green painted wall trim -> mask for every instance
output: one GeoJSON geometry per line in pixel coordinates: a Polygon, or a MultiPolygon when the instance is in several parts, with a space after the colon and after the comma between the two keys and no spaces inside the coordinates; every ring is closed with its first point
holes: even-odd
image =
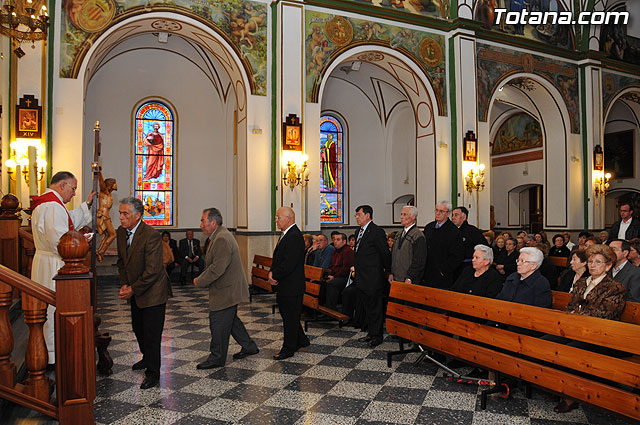
{"type": "Polygon", "coordinates": [[[456,83],[455,46],[455,38],[449,38],[449,77],[450,97],[449,101],[450,109],[451,135],[450,145],[451,157],[451,203],[457,206],[458,173],[457,175],[457,111],[456,94],[457,90],[456,83]]]}
{"type": "MultiPolygon", "coordinates": [[[[50,26],[51,30],[48,34],[47,47],[47,103],[46,107],[47,115],[46,148],[47,171],[46,178],[46,185],[48,188],[52,173],[52,163],[53,141],[52,137],[53,123],[53,91],[53,79],[54,58],[55,50],[54,46],[55,42],[55,26],[56,14],[51,12],[50,19],[50,26]]],[[[49,11],[56,11],[56,0],[49,0],[49,11]]]]}
{"type": "Polygon", "coordinates": [[[271,22],[272,26],[271,41],[272,62],[271,71],[271,111],[272,119],[271,126],[272,144],[271,167],[271,231],[275,231],[275,218],[276,210],[277,188],[278,181],[276,177],[277,154],[278,150],[277,135],[278,126],[277,111],[277,52],[278,8],[278,3],[271,3],[271,22]]]}
{"type": "Polygon", "coordinates": [[[586,74],[585,67],[581,65],[580,70],[581,89],[582,131],[583,153],[583,186],[584,194],[583,198],[584,206],[584,227],[585,229],[589,228],[588,224],[589,218],[589,204],[588,200],[591,194],[590,183],[588,177],[589,166],[588,155],[587,123],[586,98],[585,100],[586,92],[586,79],[585,81],[586,74]]]}
{"type": "MultiPolygon", "coordinates": [[[[588,51],[589,47],[589,43],[590,25],[581,25],[581,31],[580,38],[578,44],[578,49],[584,52],[588,51]]],[[[592,11],[594,7],[595,0],[588,0],[585,11],[592,11]]],[[[578,26],[580,25],[575,25],[578,26]]]]}

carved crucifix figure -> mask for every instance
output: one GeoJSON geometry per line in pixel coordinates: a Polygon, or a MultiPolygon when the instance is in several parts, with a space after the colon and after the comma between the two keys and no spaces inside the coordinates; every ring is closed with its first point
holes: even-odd
{"type": "Polygon", "coordinates": [[[98,234],[103,235],[102,239],[96,253],[98,261],[101,263],[107,250],[116,237],[116,231],[112,223],[110,216],[110,210],[113,204],[112,191],[117,190],[117,183],[115,179],[111,178],[104,179],[101,171],[98,172],[99,188],[99,204],[97,212],[97,230],[98,234]]]}

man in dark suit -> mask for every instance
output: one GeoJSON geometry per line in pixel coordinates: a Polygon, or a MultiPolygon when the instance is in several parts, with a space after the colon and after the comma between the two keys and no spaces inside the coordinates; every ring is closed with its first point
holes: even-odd
{"type": "Polygon", "coordinates": [[[626,300],[634,302],[640,302],[640,269],[627,260],[631,249],[629,242],[621,239],[615,239],[609,243],[609,245],[615,253],[617,258],[616,263],[611,270],[613,280],[623,285],[627,291],[626,300]]]}
{"type": "Polygon", "coordinates": [[[356,234],[356,241],[354,261],[354,281],[358,294],[359,303],[364,306],[366,314],[366,321],[368,332],[367,336],[362,338],[362,342],[368,342],[369,346],[374,347],[382,343],[383,337],[384,306],[383,302],[386,286],[385,270],[390,272],[391,258],[385,231],[372,222],[373,212],[372,206],[363,205],[356,208],[355,219],[360,228],[356,234]]]}
{"type": "Polygon", "coordinates": [[[181,267],[180,271],[181,277],[180,275],[181,284],[184,284],[188,267],[191,265],[191,267],[198,266],[198,274],[204,269],[204,262],[202,258],[202,252],[200,248],[200,242],[198,239],[194,239],[194,235],[192,230],[187,230],[185,239],[180,240],[179,247],[179,255],[181,267]]]}
{"type": "Polygon", "coordinates": [[[457,269],[454,275],[454,282],[461,273],[464,268],[472,266],[472,260],[475,250],[475,246],[480,245],[486,245],[487,242],[482,233],[477,227],[469,224],[467,220],[469,211],[465,206],[459,206],[454,208],[451,215],[451,222],[459,229],[462,236],[464,257],[461,265],[457,269]]]}
{"type": "Polygon", "coordinates": [[[278,228],[282,233],[273,253],[273,258],[268,280],[276,292],[276,299],[283,322],[284,332],[283,345],[279,353],[272,357],[276,360],[281,360],[292,357],[298,349],[309,346],[309,340],[305,334],[300,323],[301,314],[305,289],[305,271],[304,267],[305,247],[303,236],[295,223],[295,212],[287,206],[277,209],[275,221],[278,228]]]}
{"type": "Polygon", "coordinates": [[[435,221],[426,225],[424,230],[427,246],[427,255],[425,271],[423,279],[423,285],[443,289],[448,289],[454,284],[454,273],[461,264],[464,257],[464,248],[461,231],[449,220],[449,215],[451,211],[451,203],[445,201],[441,201],[436,205],[435,212],[435,221]]]}
{"type": "Polygon", "coordinates": [[[228,349],[230,335],[236,340],[241,347],[241,351],[233,355],[233,359],[241,359],[259,352],[257,345],[248,334],[244,325],[237,314],[237,305],[249,299],[249,294],[247,280],[240,256],[237,242],[233,236],[222,224],[222,217],[220,211],[216,208],[210,208],[203,211],[200,227],[208,238],[206,258],[206,267],[202,274],[193,281],[196,286],[209,289],[209,322],[211,335],[210,354],[206,360],[197,365],[197,369],[208,369],[225,366],[228,349]]]}
{"type": "Polygon", "coordinates": [[[141,220],[144,209],[141,200],[131,197],[120,200],[119,213],[121,225],[117,231],[117,242],[119,278],[121,285],[119,298],[129,300],[131,307],[132,327],[144,358],[132,366],[133,370],[146,369],[145,376],[140,388],[145,389],[158,385],[160,373],[160,348],[165,316],[166,303],[171,291],[168,277],[163,264],[163,257],[161,235],[141,220]]]}
{"type": "Polygon", "coordinates": [[[634,213],[633,206],[627,202],[623,202],[619,208],[620,220],[616,221],[611,227],[608,233],[608,238],[607,243],[617,239],[627,240],[627,241],[640,236],[640,221],[634,219],[633,215],[634,213]]]}

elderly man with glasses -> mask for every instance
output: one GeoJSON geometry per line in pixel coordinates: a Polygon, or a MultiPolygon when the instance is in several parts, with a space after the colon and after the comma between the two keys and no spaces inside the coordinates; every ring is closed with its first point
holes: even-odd
{"type": "Polygon", "coordinates": [[[462,235],[459,229],[453,224],[449,218],[452,206],[450,202],[446,201],[441,201],[436,205],[435,212],[435,220],[425,226],[424,233],[426,239],[427,249],[427,254],[423,285],[443,289],[450,289],[454,281],[454,272],[462,263],[464,256],[464,248],[462,235]]]}

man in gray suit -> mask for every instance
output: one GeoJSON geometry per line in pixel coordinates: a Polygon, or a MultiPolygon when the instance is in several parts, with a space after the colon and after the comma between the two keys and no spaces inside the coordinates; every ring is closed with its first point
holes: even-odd
{"type": "Polygon", "coordinates": [[[119,212],[121,224],[116,233],[117,242],[119,278],[121,285],[119,298],[129,300],[131,307],[132,327],[144,358],[132,366],[133,370],[146,369],[145,376],[140,388],[147,389],[158,385],[159,381],[161,357],[160,350],[167,300],[171,292],[169,281],[163,262],[163,258],[161,234],[141,220],[144,210],[141,200],[129,196],[120,201],[119,212]]]}
{"type": "Polygon", "coordinates": [[[233,359],[241,359],[259,352],[256,343],[251,339],[237,313],[237,307],[239,303],[247,301],[249,297],[248,284],[239,253],[237,242],[233,236],[222,224],[222,217],[220,211],[215,208],[204,209],[201,219],[200,227],[208,237],[205,259],[205,268],[202,274],[193,280],[194,285],[203,288],[209,288],[209,319],[211,336],[210,353],[207,359],[197,365],[197,369],[208,369],[225,366],[229,343],[230,334],[241,347],[241,351],[233,355],[233,359]]]}
{"type": "Polygon", "coordinates": [[[608,243],[609,245],[616,254],[617,258],[616,264],[612,269],[612,275],[614,280],[622,284],[627,290],[626,300],[634,302],[640,302],[640,269],[627,260],[630,250],[630,245],[627,241],[619,239],[615,239],[608,243]]]}

